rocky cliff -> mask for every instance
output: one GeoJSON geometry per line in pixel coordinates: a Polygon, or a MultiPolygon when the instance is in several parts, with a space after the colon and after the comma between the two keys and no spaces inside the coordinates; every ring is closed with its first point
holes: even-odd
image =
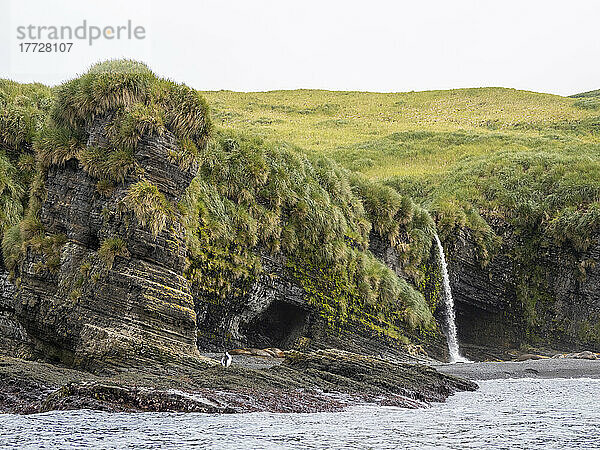
{"type": "Polygon", "coordinates": [[[196,315],[190,284],[183,274],[187,259],[185,236],[177,206],[197,171],[197,163],[185,155],[184,140],[191,146],[204,145],[209,129],[205,102],[189,88],[158,79],[144,66],[133,62],[109,63],[95,67],[87,74],[59,87],[55,104],[36,140],[37,175],[32,185],[27,212],[21,222],[6,231],[3,244],[4,257],[12,282],[5,273],[2,278],[2,327],[8,347],[24,349],[27,354],[82,367],[125,365],[148,360],[201,363],[196,344],[196,315]],[[191,115],[194,126],[184,125],[191,115]]]}
{"type": "Polygon", "coordinates": [[[235,346],[317,349],[336,347],[361,353],[401,355],[409,352],[443,356],[444,339],[432,315],[438,297],[426,286],[436,264],[431,252],[432,217],[398,192],[345,171],[331,161],[321,158],[312,159],[283,145],[274,146],[255,138],[220,131],[212,136],[207,105],[195,90],[156,77],[145,65],[129,61],[114,61],[96,65],[87,73],[57,88],[53,108],[38,127],[32,147],[37,159],[27,208],[20,222],[4,231],[0,322],[4,350],[90,368],[154,361],[202,362],[197,349],[221,350],[235,346]]]}
{"type": "MultiPolygon", "coordinates": [[[[57,268],[48,267],[48,256],[29,245],[19,269],[19,287],[15,299],[16,315],[31,337],[38,352],[78,365],[86,365],[89,360],[107,361],[132,356],[160,359],[197,355],[195,334],[196,316],[189,284],[182,275],[186,254],[183,232],[176,220],[169,220],[163,229],[154,235],[132,211],[123,211],[123,204],[131,188],[141,181],[141,176],[129,176],[107,193],[97,191],[97,180],[85,172],[74,157],[63,164],[49,166],[44,183],[47,194],[39,212],[39,218],[46,240],[61,236],[57,268]]],[[[184,171],[177,164],[169,162],[168,153],[178,148],[172,133],[166,132],[161,136],[143,136],[133,154],[134,160],[144,180],[155,185],[170,203],[176,204],[194,175],[193,166],[184,171]]],[[[107,115],[96,119],[86,131],[90,136],[86,144],[88,148],[97,145],[106,134],[107,115]]]]}
{"type": "Polygon", "coordinates": [[[589,246],[584,250],[578,250],[571,246],[540,243],[540,239],[534,235],[527,237],[516,233],[505,223],[496,225],[495,230],[502,239],[502,245],[489,261],[483,265],[478,255],[477,246],[467,230],[457,234],[447,241],[451,282],[457,309],[457,321],[461,341],[470,344],[506,348],[515,348],[526,345],[579,350],[600,348],[600,269],[596,263],[600,254],[600,240],[598,235],[592,235],[589,246]]]}

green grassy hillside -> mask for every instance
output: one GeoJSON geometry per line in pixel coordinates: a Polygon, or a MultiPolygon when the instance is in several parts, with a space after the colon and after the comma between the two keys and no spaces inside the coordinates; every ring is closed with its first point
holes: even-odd
{"type": "Polygon", "coordinates": [[[600,136],[594,135],[594,120],[600,113],[593,109],[581,107],[580,100],[545,94],[499,88],[472,89],[384,94],[378,93],[321,91],[308,90],[243,93],[224,91],[203,93],[212,107],[214,121],[222,127],[251,131],[265,138],[290,142],[308,151],[328,155],[350,169],[361,171],[370,177],[380,179],[396,175],[425,175],[447,171],[455,162],[466,156],[486,154],[507,149],[522,150],[535,150],[549,142],[555,147],[563,147],[570,142],[597,142],[600,136]]]}
{"type": "Polygon", "coordinates": [[[600,104],[595,108],[596,97],[573,98],[502,88],[475,89],[398,93],[333,92],[308,90],[243,93],[224,91],[203,93],[211,105],[215,122],[222,127],[253,132],[268,140],[285,141],[312,153],[328,156],[350,170],[361,172],[373,179],[384,181],[441,215],[442,224],[468,221],[469,210],[473,207],[489,216],[499,213],[520,223],[541,220],[546,223],[556,219],[553,230],[566,227],[565,216],[573,214],[571,209],[595,211],[599,174],[597,165],[600,154],[600,104]]]}

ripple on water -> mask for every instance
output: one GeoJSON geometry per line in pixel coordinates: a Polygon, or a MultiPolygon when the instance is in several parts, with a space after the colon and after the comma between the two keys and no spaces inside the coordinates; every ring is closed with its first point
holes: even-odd
{"type": "Polygon", "coordinates": [[[196,446],[206,448],[337,448],[360,447],[389,448],[480,448],[517,448],[538,449],[561,448],[598,448],[600,444],[600,380],[584,379],[521,379],[482,381],[480,391],[456,394],[444,404],[437,404],[428,409],[410,410],[390,407],[360,406],[341,413],[289,414],[256,413],[236,415],[150,413],[136,414],[83,411],[54,412],[29,416],[0,415],[0,447],[40,448],[186,448],[196,446]]]}

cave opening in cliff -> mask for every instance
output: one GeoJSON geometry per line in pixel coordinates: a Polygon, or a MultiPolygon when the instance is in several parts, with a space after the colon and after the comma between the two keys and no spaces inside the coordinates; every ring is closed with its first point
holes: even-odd
{"type": "Polygon", "coordinates": [[[486,310],[471,304],[463,302],[457,302],[456,307],[456,319],[460,342],[468,347],[509,347],[515,344],[515,339],[514,330],[507,326],[501,312],[491,309],[486,310]]]}
{"type": "Polygon", "coordinates": [[[250,346],[261,348],[267,347],[288,348],[292,345],[297,338],[301,336],[308,318],[308,311],[298,306],[280,301],[274,301],[268,308],[244,327],[243,331],[246,336],[250,346]]]}

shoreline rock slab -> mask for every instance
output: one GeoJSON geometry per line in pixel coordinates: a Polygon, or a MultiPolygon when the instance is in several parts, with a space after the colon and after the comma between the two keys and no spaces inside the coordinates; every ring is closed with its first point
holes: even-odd
{"type": "Polygon", "coordinates": [[[136,368],[107,369],[102,373],[91,373],[50,364],[0,356],[0,412],[26,414],[55,410],[90,409],[118,412],[164,411],[218,413],[266,412],[306,412],[339,411],[356,404],[369,403],[410,408],[427,407],[430,402],[441,402],[456,392],[478,389],[476,383],[441,373],[427,366],[395,363],[376,358],[331,350],[307,353],[297,352],[283,359],[283,363],[269,368],[253,369],[243,367],[197,366],[169,364],[136,368]]]}

